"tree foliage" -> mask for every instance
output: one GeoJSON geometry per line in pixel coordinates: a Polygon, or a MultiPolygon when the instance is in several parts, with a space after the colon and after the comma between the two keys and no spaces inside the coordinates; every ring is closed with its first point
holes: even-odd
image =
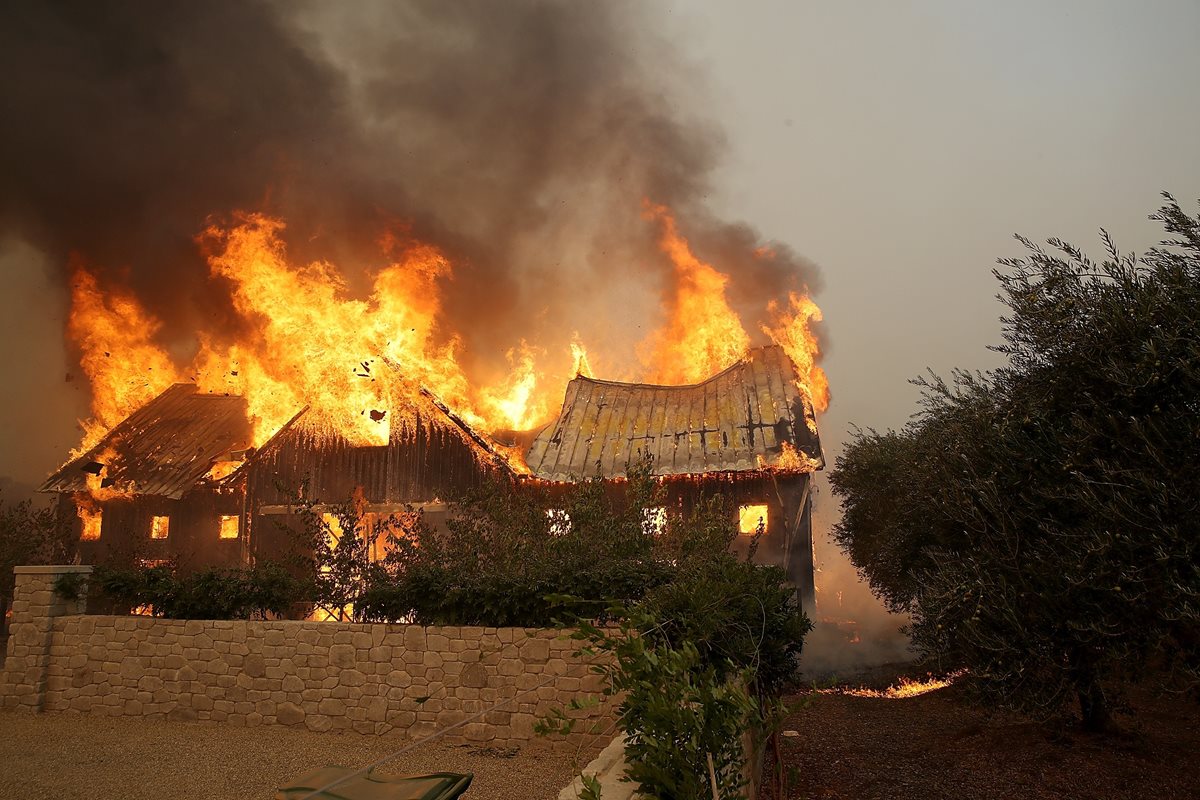
{"type": "Polygon", "coordinates": [[[59,563],[68,562],[74,556],[74,544],[71,527],[58,515],[53,507],[39,507],[29,500],[12,503],[6,502],[0,495],[0,621],[14,593],[14,566],[59,563]]]}
{"type": "Polygon", "coordinates": [[[1155,658],[1190,683],[1200,677],[1200,358],[1200,223],[1169,197],[1155,217],[1171,238],[1139,258],[1119,252],[1105,232],[1106,257],[1097,262],[1066,242],[1051,239],[1048,249],[1022,238],[1027,255],[999,262],[1000,299],[1010,311],[1004,318],[1003,367],[986,374],[957,373],[949,380],[923,378],[923,411],[901,432],[860,431],[839,460],[830,480],[846,511],[834,536],[890,606],[911,611],[913,641],[930,655],[971,669],[971,686],[994,700],[1049,714],[1074,697],[1088,726],[1106,726],[1110,704],[1104,689],[1116,679],[1134,676],[1155,658]]]}

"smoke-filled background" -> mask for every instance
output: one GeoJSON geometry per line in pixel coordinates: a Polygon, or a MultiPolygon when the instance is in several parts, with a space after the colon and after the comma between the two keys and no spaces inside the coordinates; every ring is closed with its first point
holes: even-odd
{"type": "MultiPolygon", "coordinates": [[[[637,344],[660,322],[671,271],[642,212],[643,198],[672,207],[699,255],[731,275],[730,298],[751,331],[768,300],[807,283],[836,337],[827,365],[836,400],[821,422],[827,456],[836,458],[850,422],[885,427],[904,423],[916,396],[906,380],[926,368],[988,367],[999,329],[990,268],[995,257],[1013,253],[1012,232],[1091,243],[1097,225],[1108,226],[1124,249],[1144,249],[1158,234],[1143,220],[1164,188],[1186,197],[1200,195],[1200,104],[1195,103],[1200,8],[1186,0],[1134,6],[1116,2],[1016,2],[988,8],[945,0],[916,4],[507,2],[287,3],[0,3],[0,368],[0,479],[33,486],[79,441],[75,420],[86,415],[87,386],[62,335],[71,260],[85,261],[108,284],[130,287],[164,323],[161,342],[186,363],[199,327],[232,330],[239,324],[223,284],[210,278],[195,238],[210,218],[224,222],[238,209],[284,217],[293,260],[327,259],[339,265],[355,291],[382,262],[377,241],[384,230],[405,230],[444,249],[455,268],[444,289],[446,335],[459,333],[469,375],[486,384],[504,372],[504,351],[520,341],[601,343],[598,375],[635,377],[637,344]],[[772,244],[774,260],[749,257],[762,244],[772,244]]],[[[843,581],[842,615],[873,615],[873,604],[826,542],[818,542],[825,592],[843,581]]],[[[837,506],[823,492],[817,519],[831,525],[837,506]]]]}
{"type": "Polygon", "coordinates": [[[455,269],[445,288],[445,327],[463,337],[467,369],[484,382],[504,365],[497,357],[522,338],[568,340],[577,329],[584,341],[623,330],[629,347],[657,312],[667,263],[654,245],[655,228],[641,216],[643,198],[669,206],[735,277],[730,299],[755,313],[789,286],[814,282],[815,270],[780,246],[771,262],[750,258],[759,241],[753,231],[712,219],[704,202],[722,146],[720,130],[707,115],[693,116],[678,100],[690,85],[667,41],[654,35],[653,14],[623,3],[577,4],[524,0],[520,2],[317,4],[222,2],[178,5],[142,2],[25,4],[9,9],[0,39],[0,68],[24,79],[7,85],[1,101],[7,123],[0,135],[0,213],[5,232],[43,252],[55,269],[64,269],[72,253],[127,284],[164,324],[163,339],[181,352],[191,346],[197,326],[236,326],[226,286],[213,280],[194,240],[210,215],[220,220],[236,210],[264,211],[287,220],[289,251],[295,260],[329,259],[352,282],[383,261],[377,244],[382,231],[397,226],[444,249],[455,269]]]}

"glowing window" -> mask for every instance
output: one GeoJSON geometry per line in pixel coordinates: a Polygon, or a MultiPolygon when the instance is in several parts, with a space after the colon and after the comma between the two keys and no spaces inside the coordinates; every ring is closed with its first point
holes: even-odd
{"type": "Polygon", "coordinates": [[[765,532],[768,521],[768,508],[766,504],[753,504],[739,507],[739,533],[751,535],[757,533],[760,523],[765,532]]]}
{"type": "Polygon", "coordinates": [[[326,542],[330,550],[335,550],[343,535],[343,529],[341,521],[337,514],[330,513],[322,513],[322,519],[327,529],[326,542]]]}
{"type": "Polygon", "coordinates": [[[236,539],[239,535],[239,517],[235,515],[223,515],[219,517],[219,539],[236,539]]]}
{"type": "Polygon", "coordinates": [[[665,532],[667,523],[666,510],[664,507],[651,507],[642,510],[642,524],[643,532],[647,535],[658,536],[665,532]]]}
{"type": "Polygon", "coordinates": [[[571,521],[568,513],[563,509],[546,509],[546,515],[549,521],[549,531],[551,535],[558,536],[566,535],[571,529],[571,521]]]}
{"type": "Polygon", "coordinates": [[[169,524],[170,520],[169,516],[154,516],[151,521],[150,536],[151,539],[164,539],[168,538],[169,530],[169,524]]]}
{"type": "Polygon", "coordinates": [[[94,541],[101,539],[102,519],[102,512],[98,507],[93,509],[81,505],[77,507],[77,514],[82,523],[80,539],[86,541],[94,541]]]}

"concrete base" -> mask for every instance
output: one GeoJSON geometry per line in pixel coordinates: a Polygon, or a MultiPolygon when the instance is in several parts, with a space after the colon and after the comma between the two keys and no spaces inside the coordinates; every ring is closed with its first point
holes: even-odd
{"type": "MultiPolygon", "coordinates": [[[[636,800],[642,796],[636,793],[633,784],[622,780],[626,766],[624,751],[625,740],[623,736],[618,736],[604,748],[598,756],[583,769],[583,774],[596,777],[600,782],[602,800],[636,800]]],[[[558,800],[577,800],[583,788],[582,777],[576,777],[568,786],[561,790],[558,800]]]]}

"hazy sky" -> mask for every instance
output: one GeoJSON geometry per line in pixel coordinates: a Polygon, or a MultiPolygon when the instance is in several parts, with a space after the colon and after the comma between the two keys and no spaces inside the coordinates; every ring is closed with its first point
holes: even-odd
{"type": "MultiPolygon", "coordinates": [[[[1158,191],[1168,189],[1187,202],[1200,195],[1200,2],[838,2],[719,3],[693,1],[661,4],[662,42],[695,67],[700,78],[664,102],[688,103],[690,113],[709,116],[725,130],[726,150],[710,202],[725,217],[744,220],[822,266],[824,285],[816,298],[824,310],[832,345],[826,363],[835,399],[821,426],[831,462],[851,425],[898,427],[914,409],[916,391],[905,382],[929,366],[942,373],[955,366],[985,368],[996,362],[985,346],[999,339],[993,260],[1020,252],[1011,235],[1018,231],[1038,240],[1056,234],[1097,251],[1095,229],[1105,225],[1125,249],[1143,249],[1157,240],[1156,226],[1144,218],[1158,206],[1158,191]]],[[[0,296],[0,474],[36,484],[78,439],[72,421],[83,412],[83,387],[63,392],[62,312],[64,287],[47,279],[38,253],[9,241],[0,252],[5,287],[0,296]],[[46,431],[31,442],[30,429],[46,431]]]]}

